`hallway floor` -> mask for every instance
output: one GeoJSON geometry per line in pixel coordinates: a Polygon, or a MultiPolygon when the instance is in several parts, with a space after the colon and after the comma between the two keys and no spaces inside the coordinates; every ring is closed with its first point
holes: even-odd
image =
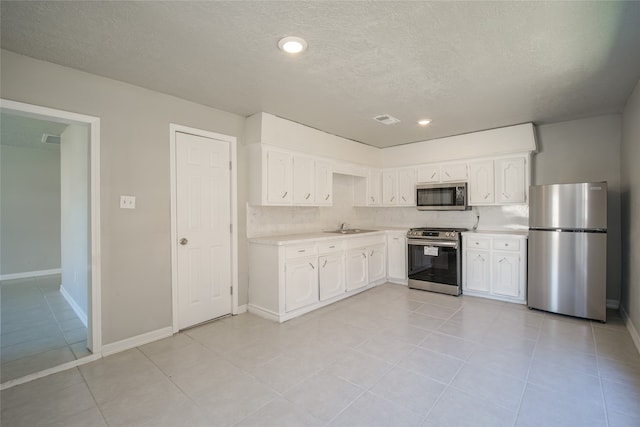
{"type": "Polygon", "coordinates": [[[91,354],[86,345],[87,333],[86,329],[60,291],[61,275],[53,275],[25,279],[7,280],[0,282],[0,299],[1,303],[0,334],[1,351],[0,382],[4,382],[65,363],[91,354]]]}
{"type": "Polygon", "coordinates": [[[607,325],[529,310],[523,306],[464,296],[458,298],[386,284],[279,325],[247,313],[206,324],[159,341],[2,391],[2,427],[47,425],[64,426],[325,426],[640,426],[640,356],[618,314],[610,311],[607,325]]]}

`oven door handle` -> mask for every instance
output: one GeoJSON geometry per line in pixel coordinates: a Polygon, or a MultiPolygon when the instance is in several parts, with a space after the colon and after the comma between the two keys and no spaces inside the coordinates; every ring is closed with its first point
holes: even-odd
{"type": "Polygon", "coordinates": [[[407,240],[408,245],[423,246],[446,247],[458,248],[458,242],[446,241],[423,240],[407,240]]]}

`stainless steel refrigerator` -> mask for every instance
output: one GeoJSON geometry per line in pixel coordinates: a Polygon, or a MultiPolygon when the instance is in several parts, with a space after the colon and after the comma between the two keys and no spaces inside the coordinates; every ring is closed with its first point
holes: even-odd
{"type": "Polygon", "coordinates": [[[528,266],[528,307],[578,317],[606,321],[606,265],[607,225],[607,182],[592,182],[587,183],[530,186],[528,266]]]}

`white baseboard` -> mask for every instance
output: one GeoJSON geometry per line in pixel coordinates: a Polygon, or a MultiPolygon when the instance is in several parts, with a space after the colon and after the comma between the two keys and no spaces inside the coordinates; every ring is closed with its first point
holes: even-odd
{"type": "Polygon", "coordinates": [[[134,348],[158,340],[169,337],[173,335],[173,327],[167,327],[146,333],[102,346],[102,355],[106,357],[107,356],[134,348]]]}
{"type": "Polygon", "coordinates": [[[52,275],[57,274],[61,274],[61,269],[60,268],[56,269],[45,270],[35,271],[0,275],[0,280],[4,281],[5,280],[11,280],[27,278],[38,277],[52,275]]]}
{"type": "Polygon", "coordinates": [[[69,303],[73,310],[76,314],[85,327],[88,327],[88,320],[87,315],[77,303],[63,286],[61,286],[60,291],[64,298],[69,303]]]}
{"type": "Polygon", "coordinates": [[[95,361],[100,359],[101,355],[92,354],[87,356],[41,371],[8,381],[0,385],[0,390],[4,390],[12,387],[54,374],[95,361]]]}
{"type": "Polygon", "coordinates": [[[627,328],[638,351],[640,354],[640,335],[631,321],[623,306],[620,307],[620,312],[627,328]]]}
{"type": "Polygon", "coordinates": [[[245,304],[237,307],[237,310],[235,314],[241,314],[247,312],[248,309],[247,304],[245,304]]]}
{"type": "Polygon", "coordinates": [[[616,309],[616,310],[620,308],[620,301],[618,300],[607,299],[606,302],[606,307],[610,309],[616,309]]]}
{"type": "Polygon", "coordinates": [[[248,305],[248,310],[249,312],[265,319],[280,322],[280,316],[276,313],[251,304],[248,305]]]}

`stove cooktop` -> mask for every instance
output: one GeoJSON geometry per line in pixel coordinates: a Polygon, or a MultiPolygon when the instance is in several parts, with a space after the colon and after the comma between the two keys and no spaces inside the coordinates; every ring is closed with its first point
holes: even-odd
{"type": "Polygon", "coordinates": [[[408,231],[407,236],[413,238],[437,238],[451,240],[456,240],[460,238],[460,233],[469,230],[466,228],[440,227],[422,227],[420,228],[413,228],[408,231]]]}

